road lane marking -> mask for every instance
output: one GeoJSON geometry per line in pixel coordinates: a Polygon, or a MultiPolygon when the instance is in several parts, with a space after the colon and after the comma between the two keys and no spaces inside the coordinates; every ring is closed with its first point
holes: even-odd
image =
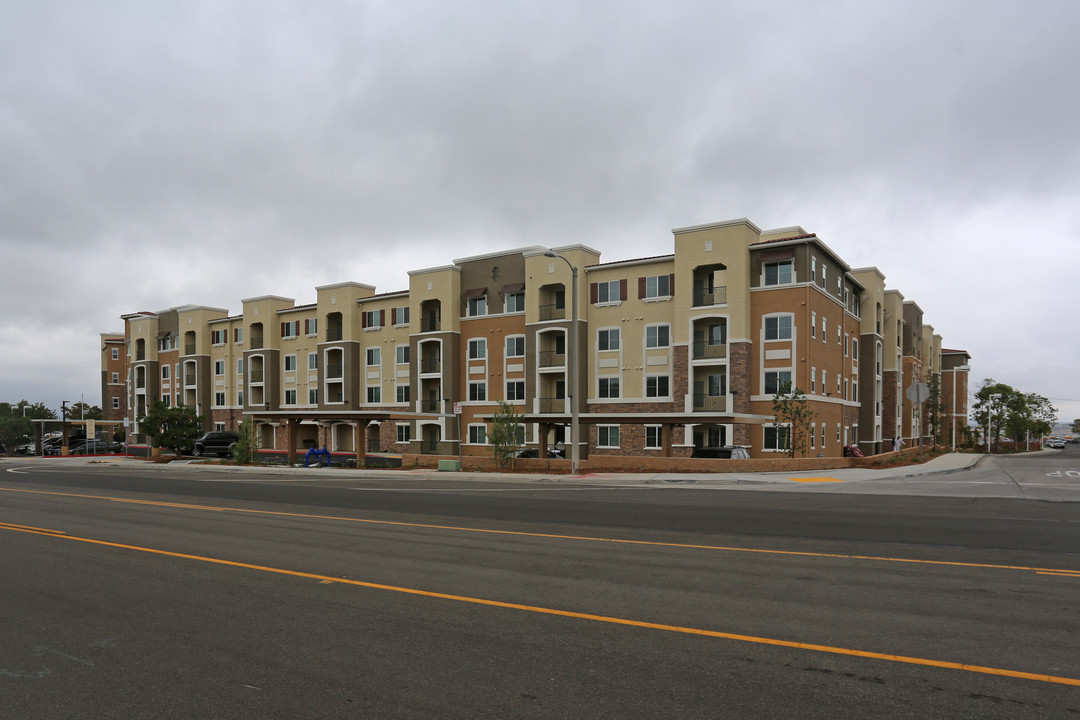
{"type": "Polygon", "coordinates": [[[169,557],[320,581],[320,584],[340,584],[491,607],[626,626],[773,646],[946,669],[1080,687],[1080,679],[955,662],[899,655],[793,641],[657,623],[479,598],[363,581],[196,555],[62,534],[58,531],[25,529],[0,525],[2,529],[169,557]]]}
{"type": "Polygon", "coordinates": [[[31,526],[26,526],[8,523],[4,522],[0,522],[0,528],[18,530],[28,530],[42,533],[55,534],[67,534],[62,531],[51,530],[44,528],[39,528],[31,526]]]}
{"type": "Polygon", "coordinates": [[[1080,572],[1067,569],[937,560],[798,551],[694,544],[529,532],[370,519],[217,506],[185,504],[94,495],[0,487],[0,491],[88,499],[119,503],[220,512],[228,511],[242,514],[338,521],[351,523],[448,531],[586,542],[601,542],[619,544],[686,549],[752,553],[804,557],[932,565],[937,566],[1050,573],[1067,573],[1080,572]]]}

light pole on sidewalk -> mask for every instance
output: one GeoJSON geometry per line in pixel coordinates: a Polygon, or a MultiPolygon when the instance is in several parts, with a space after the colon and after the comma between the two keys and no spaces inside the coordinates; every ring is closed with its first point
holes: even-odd
{"type": "Polygon", "coordinates": [[[571,408],[571,473],[577,476],[580,456],[579,437],[578,388],[578,361],[577,352],[578,330],[578,268],[571,263],[568,259],[551,249],[544,252],[545,257],[562,259],[570,267],[572,274],[572,305],[571,333],[569,349],[569,381],[570,389],[569,396],[571,408]]]}

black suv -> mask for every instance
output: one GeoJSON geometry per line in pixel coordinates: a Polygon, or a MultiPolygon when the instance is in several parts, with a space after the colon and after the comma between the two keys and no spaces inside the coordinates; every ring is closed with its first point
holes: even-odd
{"type": "Polygon", "coordinates": [[[230,431],[212,431],[204,434],[195,440],[192,455],[199,456],[210,454],[215,454],[219,456],[233,455],[238,437],[238,433],[230,431]]]}

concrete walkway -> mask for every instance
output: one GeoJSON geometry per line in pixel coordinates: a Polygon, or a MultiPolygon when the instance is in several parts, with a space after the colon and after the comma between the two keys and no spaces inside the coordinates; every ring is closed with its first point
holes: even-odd
{"type": "Polygon", "coordinates": [[[951,453],[939,456],[925,463],[881,469],[849,468],[798,472],[724,473],[592,473],[574,476],[561,474],[449,472],[433,470],[415,470],[298,468],[270,465],[248,466],[223,465],[198,461],[176,461],[168,463],[152,463],[123,457],[57,458],[5,458],[0,467],[32,467],[52,463],[67,466],[73,464],[114,465],[151,470],[165,470],[232,475],[249,475],[258,474],[279,479],[316,479],[336,480],[352,478],[370,478],[391,479],[398,475],[403,479],[418,477],[466,480],[476,482],[509,482],[578,485],[627,485],[716,486],[782,484],[788,485],[883,480],[917,477],[955,472],[973,467],[986,456],[981,454],[951,453]]]}

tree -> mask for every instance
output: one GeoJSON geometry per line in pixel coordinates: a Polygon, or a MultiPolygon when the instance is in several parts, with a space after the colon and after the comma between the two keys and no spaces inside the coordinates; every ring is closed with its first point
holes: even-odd
{"type": "Polygon", "coordinates": [[[524,427],[521,423],[521,416],[515,413],[514,408],[504,401],[500,401],[498,408],[494,414],[490,433],[488,438],[496,464],[500,469],[509,464],[512,469],[516,455],[522,444],[524,432],[524,427]]]}
{"type": "Polygon", "coordinates": [[[1072,433],[1076,434],[1080,434],[1080,419],[1074,419],[1071,428],[1072,433]]]}
{"type": "Polygon", "coordinates": [[[172,407],[167,406],[161,401],[155,401],[147,414],[139,418],[140,427],[150,440],[152,445],[171,449],[177,454],[182,454],[193,446],[194,440],[203,434],[204,418],[196,414],[193,408],[183,405],[172,407]]]}
{"type": "Polygon", "coordinates": [[[993,422],[988,431],[990,439],[995,443],[1002,435],[1016,442],[1022,442],[1028,434],[1039,436],[1049,433],[1055,421],[1057,412],[1048,399],[1035,393],[1023,393],[1006,384],[997,382],[990,378],[986,378],[975,395],[976,399],[972,407],[972,418],[984,429],[989,421],[993,422]],[[992,395],[1000,396],[991,401],[992,395]]]}
{"type": "Polygon", "coordinates": [[[808,452],[810,443],[809,426],[816,416],[816,412],[809,406],[808,400],[804,393],[797,388],[792,389],[790,384],[784,384],[778,391],[773,400],[773,411],[775,416],[774,425],[779,431],[782,425],[788,425],[788,451],[790,457],[795,457],[796,453],[800,453],[804,455],[808,452]]]}
{"type": "Polygon", "coordinates": [[[103,413],[100,407],[90,405],[84,402],[80,401],[72,404],[67,410],[67,417],[70,419],[90,419],[99,420],[103,419],[103,413]]]}
{"type": "Polygon", "coordinates": [[[32,419],[56,419],[56,414],[42,403],[31,404],[24,399],[14,405],[6,402],[0,402],[0,445],[4,446],[8,453],[12,453],[17,445],[29,441],[34,435],[32,419]]]}
{"type": "Polygon", "coordinates": [[[258,448],[257,438],[255,436],[253,420],[249,417],[243,420],[238,429],[238,436],[233,454],[233,460],[239,464],[253,464],[258,448]]]}

